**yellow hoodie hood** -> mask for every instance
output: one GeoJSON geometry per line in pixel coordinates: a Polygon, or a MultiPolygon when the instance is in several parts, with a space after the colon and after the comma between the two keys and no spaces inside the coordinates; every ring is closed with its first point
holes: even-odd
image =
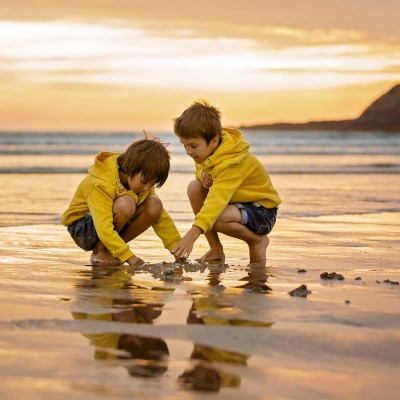
{"type": "Polygon", "coordinates": [[[123,186],[119,181],[119,170],[117,164],[118,153],[108,152],[102,152],[97,154],[95,158],[94,163],[88,170],[89,174],[94,178],[107,182],[121,185],[120,190],[126,190],[123,186]]]}
{"type": "Polygon", "coordinates": [[[239,163],[243,161],[247,156],[249,152],[249,144],[243,139],[243,135],[239,130],[232,128],[223,128],[221,144],[211,156],[210,156],[200,164],[197,164],[197,168],[207,173],[217,166],[217,170],[224,169],[239,163]]]}

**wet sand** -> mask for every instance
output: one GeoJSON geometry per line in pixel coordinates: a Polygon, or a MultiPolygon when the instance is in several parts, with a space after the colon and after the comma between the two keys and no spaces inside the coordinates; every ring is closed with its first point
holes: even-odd
{"type": "MultiPolygon", "coordinates": [[[[189,263],[177,265],[151,229],[131,244],[132,249],[147,263],[133,270],[125,266],[108,269],[88,266],[89,255],[76,247],[63,226],[55,224],[56,213],[63,210],[80,175],[40,176],[32,175],[25,189],[18,187],[17,191],[29,190],[27,196],[17,204],[8,203],[13,213],[2,207],[5,216],[0,231],[1,278],[0,339],[0,399],[55,399],[202,398],[242,399],[247,396],[258,399],[397,399],[399,390],[400,344],[400,281],[399,255],[400,213],[343,214],[314,217],[290,216],[288,200],[271,236],[266,268],[248,265],[248,248],[239,241],[222,236],[227,258],[225,264],[205,265],[193,261],[207,250],[206,243],[201,237],[189,263]],[[305,297],[292,296],[288,293],[303,284],[312,292],[305,297]],[[323,272],[342,274],[345,280],[320,278],[323,272]],[[47,213],[39,216],[36,211],[44,205],[47,213]]],[[[168,190],[160,194],[182,233],[191,225],[184,190],[190,174],[173,175],[168,190]]],[[[9,195],[15,176],[1,176],[4,192],[9,195]]],[[[289,190],[293,182],[289,182],[281,191],[289,190]]]]}

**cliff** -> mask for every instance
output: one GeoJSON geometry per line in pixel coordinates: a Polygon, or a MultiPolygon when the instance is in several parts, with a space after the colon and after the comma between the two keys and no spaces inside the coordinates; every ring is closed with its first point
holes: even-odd
{"type": "Polygon", "coordinates": [[[255,130],[329,130],[352,131],[375,131],[400,132],[400,84],[397,84],[386,93],[377,99],[361,113],[357,119],[330,121],[312,121],[304,123],[278,123],[262,125],[244,126],[240,128],[255,130]]]}

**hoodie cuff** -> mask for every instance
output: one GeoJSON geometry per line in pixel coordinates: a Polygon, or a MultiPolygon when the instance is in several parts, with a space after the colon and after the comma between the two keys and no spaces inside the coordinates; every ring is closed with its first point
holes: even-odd
{"type": "Polygon", "coordinates": [[[129,249],[127,249],[127,250],[115,257],[122,263],[123,263],[128,260],[128,259],[134,255],[134,253],[129,249]]]}
{"type": "Polygon", "coordinates": [[[166,247],[168,251],[169,250],[172,254],[172,250],[177,246],[180,241],[180,240],[180,239],[173,242],[166,247]]]}
{"type": "Polygon", "coordinates": [[[199,219],[195,219],[195,221],[193,225],[198,227],[202,229],[203,231],[204,234],[212,229],[212,226],[210,226],[204,221],[199,219]]]}

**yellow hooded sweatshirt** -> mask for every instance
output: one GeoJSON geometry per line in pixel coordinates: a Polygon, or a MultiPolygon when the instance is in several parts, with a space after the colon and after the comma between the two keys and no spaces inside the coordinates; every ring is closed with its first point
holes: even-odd
{"type": "Polygon", "coordinates": [[[239,130],[232,128],[223,128],[222,133],[222,142],[215,152],[200,164],[196,164],[196,178],[201,181],[202,172],[209,174],[213,178],[213,183],[209,191],[202,208],[195,217],[194,225],[198,226],[205,232],[210,231],[221,213],[229,203],[246,202],[255,202],[267,208],[273,208],[277,206],[281,203],[281,199],[272,184],[269,175],[261,163],[249,150],[249,144],[243,139],[243,135],[239,130]]]}
{"type": "MultiPolygon", "coordinates": [[[[132,190],[128,190],[120,183],[117,161],[119,153],[101,152],[96,157],[94,163],[89,169],[89,173],[87,177],[83,179],[78,187],[68,208],[63,214],[61,218],[61,223],[66,226],[70,225],[75,221],[83,217],[90,212],[92,216],[97,233],[100,239],[113,256],[121,262],[128,260],[133,254],[129,247],[114,228],[112,207],[115,199],[124,195],[129,195],[133,197],[138,205],[144,202],[149,195],[156,195],[153,186],[149,191],[141,193],[138,197],[132,190]]],[[[159,218],[153,226],[153,228],[158,237],[162,240],[164,247],[171,251],[175,248],[180,239],[180,235],[176,227],[168,213],[163,209],[159,218]]]]}

